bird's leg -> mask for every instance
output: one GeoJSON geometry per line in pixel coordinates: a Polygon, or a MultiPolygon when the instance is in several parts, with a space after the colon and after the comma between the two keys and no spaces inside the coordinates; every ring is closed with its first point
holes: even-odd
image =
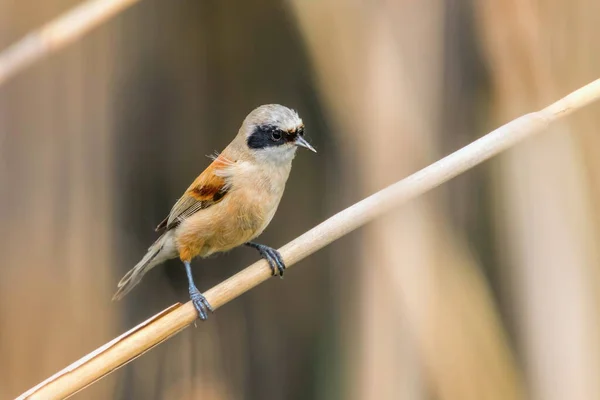
{"type": "Polygon", "coordinates": [[[267,260],[271,269],[273,277],[278,274],[282,279],[286,267],[282,257],[280,253],[275,249],[268,246],[252,242],[248,242],[244,244],[258,250],[262,258],[267,260]]]}
{"type": "Polygon", "coordinates": [[[204,296],[200,293],[195,284],[193,280],[191,269],[190,261],[184,261],[187,276],[189,285],[189,292],[190,298],[201,320],[207,320],[207,310],[214,312],[212,307],[204,296]]]}

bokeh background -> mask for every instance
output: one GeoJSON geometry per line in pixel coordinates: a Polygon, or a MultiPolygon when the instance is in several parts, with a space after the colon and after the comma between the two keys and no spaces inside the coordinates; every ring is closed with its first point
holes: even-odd
{"type": "MultiPolygon", "coordinates": [[[[0,399],[10,399],[122,332],[187,295],[184,268],[176,261],[153,270],[122,303],[110,302],[118,280],[139,259],[156,236],[153,230],[188,184],[210,163],[206,156],[231,141],[246,114],[261,103],[280,103],[299,110],[318,154],[299,152],[280,209],[261,241],[277,248],[337,211],[433,162],[516,116],[537,109],[600,76],[600,3],[596,0],[423,0],[419,1],[297,0],[281,1],[147,0],[134,6],[65,49],[27,69],[0,87],[0,399]]],[[[222,308],[205,323],[198,323],[75,397],[79,399],[412,399],[419,400],[600,399],[600,135],[600,105],[593,105],[535,137],[335,243],[292,268],[283,281],[273,279],[222,308]]],[[[77,4],[74,0],[0,1],[0,50],[77,4]]],[[[222,256],[194,262],[194,274],[203,291],[257,259],[254,250],[241,248],[222,256]]]]}

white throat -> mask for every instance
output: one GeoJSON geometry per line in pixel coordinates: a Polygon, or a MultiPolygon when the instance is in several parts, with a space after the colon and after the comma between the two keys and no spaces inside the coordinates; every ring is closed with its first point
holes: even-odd
{"type": "Polygon", "coordinates": [[[257,162],[272,165],[274,168],[283,167],[291,163],[295,156],[297,148],[296,146],[285,145],[279,146],[268,147],[261,149],[255,151],[255,155],[257,162]]]}

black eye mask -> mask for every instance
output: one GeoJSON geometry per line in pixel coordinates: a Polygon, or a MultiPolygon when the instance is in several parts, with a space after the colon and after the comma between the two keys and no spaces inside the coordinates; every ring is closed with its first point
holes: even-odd
{"type": "Polygon", "coordinates": [[[255,149],[260,149],[278,146],[295,141],[297,136],[303,134],[303,127],[291,132],[284,131],[272,125],[261,125],[256,127],[247,140],[248,147],[255,149]]]}

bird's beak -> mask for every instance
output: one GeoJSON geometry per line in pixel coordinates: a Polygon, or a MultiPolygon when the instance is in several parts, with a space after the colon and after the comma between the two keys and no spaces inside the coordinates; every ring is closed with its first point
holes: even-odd
{"type": "Polygon", "coordinates": [[[316,153],[317,151],[301,136],[297,136],[295,141],[294,142],[295,145],[297,146],[306,148],[316,153]]]}

